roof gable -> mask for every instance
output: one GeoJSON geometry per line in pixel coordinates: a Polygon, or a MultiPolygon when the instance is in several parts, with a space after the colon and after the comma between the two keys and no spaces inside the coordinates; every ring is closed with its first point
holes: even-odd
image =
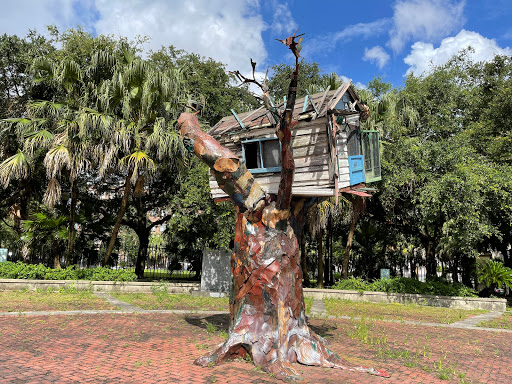
{"type": "MultiPolygon", "coordinates": [[[[337,89],[321,92],[298,99],[296,101],[293,113],[294,118],[300,120],[325,116],[328,110],[336,109],[344,111],[344,114],[349,113],[359,113],[363,108],[355,91],[349,81],[337,89]],[[346,100],[349,100],[350,105],[346,104],[346,100]]],[[[224,116],[209,132],[210,135],[217,137],[230,133],[257,128],[264,126],[272,126],[276,123],[270,112],[263,106],[255,110],[234,115],[224,116]],[[244,128],[241,127],[240,122],[242,123],[244,128]]],[[[282,110],[285,103],[282,102],[276,106],[282,110]]]]}

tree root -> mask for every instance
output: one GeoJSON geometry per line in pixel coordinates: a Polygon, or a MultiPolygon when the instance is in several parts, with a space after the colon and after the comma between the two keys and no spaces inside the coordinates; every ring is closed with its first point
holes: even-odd
{"type": "Polygon", "coordinates": [[[274,345],[265,337],[252,344],[242,342],[247,339],[247,335],[233,334],[214,351],[195,360],[194,364],[201,366],[212,366],[238,357],[245,358],[248,353],[256,365],[264,371],[281,380],[302,381],[301,375],[291,366],[295,361],[304,365],[315,366],[361,372],[383,377],[391,377],[387,372],[373,368],[358,366],[348,366],[340,357],[325,346],[325,340],[311,331],[306,325],[307,335],[303,329],[290,338],[296,340],[292,343],[288,344],[288,348],[265,348],[265,346],[274,345]]]}

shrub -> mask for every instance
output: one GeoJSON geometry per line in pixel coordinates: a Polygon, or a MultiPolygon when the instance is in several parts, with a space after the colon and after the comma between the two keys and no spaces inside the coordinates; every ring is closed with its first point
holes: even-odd
{"type": "Polygon", "coordinates": [[[410,278],[396,277],[396,278],[376,280],[372,282],[367,282],[361,279],[353,278],[339,281],[332,287],[333,289],[382,292],[395,293],[420,294],[431,295],[450,296],[473,297],[477,296],[476,292],[472,289],[460,283],[449,283],[441,281],[431,281],[423,282],[410,278]]]}
{"type": "Polygon", "coordinates": [[[492,260],[487,260],[487,261],[480,263],[478,267],[478,275],[480,282],[484,284],[487,288],[503,288],[504,285],[512,289],[512,269],[505,266],[501,262],[492,260]]]}
{"type": "Polygon", "coordinates": [[[116,270],[104,267],[80,269],[75,266],[71,266],[64,269],[54,269],[48,268],[41,264],[35,265],[25,264],[19,261],[15,263],[11,262],[0,263],[0,278],[24,279],[55,280],[82,280],[105,281],[135,281],[137,277],[133,271],[120,270],[116,270]]]}

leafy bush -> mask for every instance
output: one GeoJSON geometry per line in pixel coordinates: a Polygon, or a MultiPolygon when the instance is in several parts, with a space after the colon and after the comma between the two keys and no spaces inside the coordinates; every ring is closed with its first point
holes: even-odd
{"type": "Polygon", "coordinates": [[[15,263],[11,262],[0,263],[0,278],[23,279],[54,280],[81,280],[104,281],[135,281],[137,277],[133,271],[111,269],[107,267],[103,267],[80,269],[75,266],[71,266],[64,269],[56,269],[48,268],[41,264],[35,265],[25,264],[19,261],[15,263]]]}
{"type": "Polygon", "coordinates": [[[487,260],[487,261],[480,263],[478,267],[478,275],[480,282],[484,284],[487,288],[503,288],[504,285],[512,289],[512,269],[505,266],[501,262],[492,260],[487,260]]]}
{"type": "Polygon", "coordinates": [[[376,280],[372,282],[367,282],[361,279],[353,278],[338,281],[332,288],[335,289],[345,290],[372,291],[394,293],[423,294],[428,295],[450,296],[471,297],[478,296],[474,290],[460,283],[449,283],[441,281],[432,281],[422,282],[414,279],[398,277],[396,278],[376,280]]]}

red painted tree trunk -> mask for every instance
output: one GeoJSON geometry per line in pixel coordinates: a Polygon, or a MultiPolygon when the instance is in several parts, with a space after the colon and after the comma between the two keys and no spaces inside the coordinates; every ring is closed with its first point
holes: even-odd
{"type": "Polygon", "coordinates": [[[280,198],[265,193],[242,162],[231,152],[201,130],[196,116],[185,112],[178,120],[186,148],[191,150],[211,168],[219,185],[231,198],[235,204],[237,214],[234,251],[231,261],[233,277],[233,292],[230,302],[230,325],[228,339],[214,351],[196,360],[196,364],[205,366],[222,362],[228,359],[249,354],[256,365],[282,379],[298,379],[298,374],[291,365],[296,362],[309,365],[357,370],[384,376],[389,376],[384,372],[370,368],[356,367],[348,368],[343,366],[338,356],[326,348],[324,340],[309,329],[306,321],[298,240],[291,224],[301,212],[303,201],[293,202],[284,195],[280,198]],[[287,209],[279,209],[279,205],[288,205],[287,209]]]}

